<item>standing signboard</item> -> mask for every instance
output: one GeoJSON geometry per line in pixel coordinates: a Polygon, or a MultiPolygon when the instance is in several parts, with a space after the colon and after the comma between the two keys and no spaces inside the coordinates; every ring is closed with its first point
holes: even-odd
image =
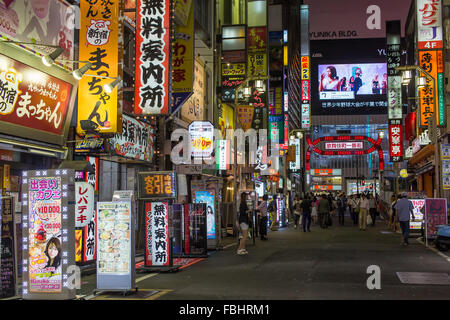
{"type": "Polygon", "coordinates": [[[75,208],[75,171],[64,169],[49,170],[24,171],[22,180],[23,244],[22,298],[27,299],[49,299],[54,300],[71,299],[75,298],[75,288],[71,288],[67,280],[69,267],[75,264],[74,238],[75,234],[75,218],[74,214],[75,208]]]}
{"type": "Polygon", "coordinates": [[[13,197],[0,197],[0,298],[4,298],[11,297],[16,295],[17,267],[17,262],[15,258],[15,254],[16,248],[15,243],[15,233],[14,218],[13,201],[13,197]]]}
{"type": "Polygon", "coordinates": [[[97,290],[118,290],[125,291],[135,289],[135,238],[134,226],[135,222],[132,213],[130,201],[115,201],[113,202],[97,202],[98,221],[97,244],[97,290]]]}
{"type": "Polygon", "coordinates": [[[415,220],[410,222],[410,230],[413,231],[420,231],[421,229],[422,224],[423,220],[423,216],[422,211],[421,211],[425,204],[425,199],[410,199],[414,207],[414,214],[415,220]]]}
{"type": "Polygon", "coordinates": [[[206,218],[206,203],[195,203],[193,204],[185,204],[183,213],[184,219],[183,218],[184,223],[183,228],[184,233],[183,244],[184,249],[183,251],[186,256],[207,256],[207,247],[206,218]]]}
{"type": "Polygon", "coordinates": [[[436,237],[437,225],[447,225],[448,221],[447,212],[447,199],[443,198],[444,199],[436,198],[426,198],[425,201],[425,231],[426,239],[436,237]]]}

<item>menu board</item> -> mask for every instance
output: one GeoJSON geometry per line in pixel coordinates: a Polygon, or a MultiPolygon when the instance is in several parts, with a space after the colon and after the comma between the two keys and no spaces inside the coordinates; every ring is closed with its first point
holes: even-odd
{"type": "Polygon", "coordinates": [[[29,292],[33,292],[40,293],[45,292],[58,293],[62,292],[63,287],[62,274],[62,269],[61,218],[62,213],[61,206],[61,200],[62,192],[61,177],[37,177],[29,178],[28,200],[29,202],[28,232],[29,236],[28,243],[28,256],[29,292]]]}
{"type": "Polygon", "coordinates": [[[175,173],[170,171],[158,171],[156,172],[139,172],[139,198],[142,199],[169,198],[176,198],[176,180],[175,173]]]}
{"type": "Polygon", "coordinates": [[[97,206],[98,214],[98,225],[97,242],[98,246],[97,257],[97,275],[108,274],[129,274],[131,267],[131,202],[99,202],[97,206]]]}
{"type": "Polygon", "coordinates": [[[422,223],[423,219],[423,215],[421,211],[423,207],[425,204],[425,199],[411,199],[409,200],[413,203],[414,209],[414,211],[413,209],[415,219],[410,221],[410,229],[413,230],[421,230],[422,223]]]}
{"type": "Polygon", "coordinates": [[[15,295],[16,269],[14,258],[15,249],[14,242],[14,226],[13,203],[13,198],[0,198],[0,217],[1,221],[0,228],[1,226],[0,233],[1,238],[0,247],[0,298],[10,297],[15,295]]]}

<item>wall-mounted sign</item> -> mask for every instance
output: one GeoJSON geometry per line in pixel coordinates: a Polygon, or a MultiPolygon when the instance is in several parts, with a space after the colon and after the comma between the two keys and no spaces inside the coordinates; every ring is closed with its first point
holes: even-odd
{"type": "Polygon", "coordinates": [[[196,158],[205,158],[210,157],[214,147],[213,145],[214,137],[214,126],[210,122],[206,121],[193,121],[189,126],[189,132],[191,136],[192,146],[192,156],[196,158]]]}
{"type": "Polygon", "coordinates": [[[442,144],[441,147],[441,159],[442,173],[443,189],[446,190],[450,190],[450,144],[442,144]]]}
{"type": "Polygon", "coordinates": [[[314,176],[341,176],[342,174],[342,170],[340,169],[311,169],[311,175],[314,176]]]}
{"type": "Polygon", "coordinates": [[[136,7],[137,12],[136,25],[136,58],[135,81],[135,114],[168,114],[170,102],[171,70],[170,60],[171,50],[170,6],[171,0],[164,0],[151,4],[143,0],[137,0],[136,7]]]}
{"type": "Polygon", "coordinates": [[[263,26],[264,27],[249,27],[248,30],[248,51],[251,52],[264,52],[266,51],[267,41],[267,27],[263,26]]]}
{"type": "Polygon", "coordinates": [[[194,74],[194,7],[192,4],[192,0],[186,1],[181,0],[176,2],[175,7],[175,19],[177,20],[177,24],[175,27],[175,43],[173,44],[172,59],[172,74],[173,78],[172,87],[173,105],[171,108],[171,114],[176,112],[190,96],[193,92],[194,74]]]}
{"type": "Polygon", "coordinates": [[[389,153],[391,162],[399,162],[403,161],[403,130],[402,119],[396,120],[389,120],[389,153]]]}
{"type": "Polygon", "coordinates": [[[87,226],[92,219],[94,215],[94,187],[87,182],[75,182],[75,226],[78,228],[87,226]]]}
{"type": "Polygon", "coordinates": [[[78,139],[78,137],[77,137],[75,145],[75,152],[78,153],[105,153],[107,149],[106,150],[106,146],[105,139],[99,138],[92,138],[78,139]]]}
{"type": "Polygon", "coordinates": [[[145,263],[146,266],[171,266],[172,262],[171,258],[172,254],[170,246],[169,235],[169,206],[168,202],[147,202],[145,205],[146,246],[145,263]]]}
{"type": "Polygon", "coordinates": [[[71,170],[60,169],[56,170],[23,171],[22,190],[23,227],[22,231],[23,243],[23,254],[22,295],[24,299],[70,299],[75,297],[75,288],[71,289],[64,284],[68,275],[67,268],[75,262],[74,238],[75,234],[75,219],[74,215],[75,191],[74,182],[75,172],[71,170]]]}
{"type": "Polygon", "coordinates": [[[311,128],[310,127],[310,119],[311,115],[310,110],[311,112],[311,108],[310,104],[306,104],[302,103],[301,108],[302,126],[302,128],[307,129],[311,128]]]}
{"type": "Polygon", "coordinates": [[[289,167],[292,170],[300,170],[301,168],[301,146],[300,139],[290,139],[289,141],[289,145],[291,146],[295,146],[295,160],[294,162],[290,162],[289,167]]]}
{"type": "Polygon", "coordinates": [[[188,123],[198,120],[203,120],[205,117],[205,104],[206,106],[205,97],[208,94],[206,90],[206,72],[204,64],[200,60],[196,58],[194,63],[195,71],[195,76],[193,93],[181,108],[181,118],[188,123]]]}
{"type": "Polygon", "coordinates": [[[17,265],[15,257],[16,252],[15,237],[15,227],[13,201],[13,197],[0,197],[0,258],[0,298],[3,298],[15,296],[16,292],[16,276],[17,265]]]}
{"type": "Polygon", "coordinates": [[[231,165],[231,144],[230,140],[218,140],[217,142],[216,155],[216,162],[217,170],[229,170],[231,165]]]}
{"type": "Polygon", "coordinates": [[[76,7],[71,5],[65,1],[57,0],[35,1],[18,1],[6,0],[0,2],[0,36],[8,40],[23,42],[19,45],[36,54],[43,55],[51,53],[54,49],[53,47],[34,45],[31,43],[50,45],[59,45],[64,50],[59,59],[67,61],[63,62],[57,61],[57,63],[71,69],[73,64],[70,60],[74,60],[74,28],[76,25],[77,14],[76,7]]]}
{"type": "Polygon", "coordinates": [[[127,158],[149,162],[152,161],[154,154],[154,137],[153,128],[148,124],[131,117],[124,115],[122,119],[122,133],[116,135],[108,141],[111,147],[111,151],[116,155],[127,158]]]}
{"type": "Polygon", "coordinates": [[[234,76],[238,75],[245,76],[246,74],[246,64],[244,63],[223,63],[222,66],[222,76],[234,76]]]}
{"type": "Polygon", "coordinates": [[[176,198],[176,178],[174,172],[164,171],[160,171],[158,172],[139,172],[139,199],[146,199],[169,198],[176,198]]]}
{"type": "Polygon", "coordinates": [[[80,3],[81,18],[79,46],[79,60],[92,62],[92,66],[87,74],[98,75],[99,77],[84,76],[79,82],[78,101],[78,112],[77,131],[79,135],[84,135],[84,131],[81,127],[80,120],[89,120],[99,124],[97,129],[101,132],[110,133],[120,132],[122,107],[121,100],[118,96],[118,89],[113,90],[111,93],[107,93],[103,86],[113,81],[112,79],[103,77],[121,77],[121,71],[119,68],[119,53],[122,52],[119,47],[122,43],[121,31],[123,28],[121,19],[119,19],[121,9],[119,0],[99,1],[92,1],[82,0],[80,3]]]}
{"type": "Polygon", "coordinates": [[[5,55],[0,54],[0,131],[4,133],[17,135],[21,137],[55,143],[59,144],[63,144],[62,137],[65,136],[66,120],[72,115],[72,110],[69,110],[69,102],[72,91],[72,85],[60,79],[38,70],[5,55]]]}
{"type": "Polygon", "coordinates": [[[238,105],[237,111],[238,113],[238,118],[242,128],[244,132],[251,128],[254,115],[256,109],[252,106],[246,105],[238,105]]]}
{"type": "Polygon", "coordinates": [[[88,224],[84,227],[83,234],[83,261],[86,262],[96,260],[97,254],[96,256],[97,250],[97,213],[94,209],[94,214],[92,218],[88,224]]]}
{"type": "MultiPolygon", "coordinates": [[[[436,84],[432,80],[427,78],[426,81],[426,86],[419,89],[420,113],[420,126],[424,127],[428,125],[428,119],[432,116],[435,111],[436,105],[436,84]]],[[[419,51],[419,65],[426,71],[435,79],[437,79],[437,51],[419,51]]]]}
{"type": "Polygon", "coordinates": [[[93,187],[95,192],[99,190],[98,186],[99,178],[99,159],[96,157],[92,157],[88,156],[87,158],[86,156],[86,161],[88,161],[91,165],[94,171],[93,173],[88,173],[86,178],[86,182],[90,183],[93,187]]]}

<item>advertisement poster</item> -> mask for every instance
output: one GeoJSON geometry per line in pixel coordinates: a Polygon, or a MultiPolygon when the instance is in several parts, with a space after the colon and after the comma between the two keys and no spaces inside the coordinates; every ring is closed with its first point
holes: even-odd
{"type": "Polygon", "coordinates": [[[169,232],[169,206],[168,202],[147,202],[145,205],[145,215],[146,237],[146,243],[145,266],[171,266],[172,263],[171,258],[169,232]]]}
{"type": "Polygon", "coordinates": [[[29,235],[28,244],[28,254],[29,292],[49,292],[54,293],[62,292],[62,272],[61,217],[62,213],[61,202],[62,190],[61,177],[34,177],[29,179],[28,200],[29,205],[28,230],[29,235]]]}
{"type": "MultiPolygon", "coordinates": [[[[74,60],[74,29],[76,25],[77,14],[76,7],[70,5],[66,2],[61,0],[35,0],[31,1],[15,0],[5,0],[0,2],[0,38],[27,43],[21,45],[31,52],[43,55],[50,53],[55,49],[51,47],[31,45],[32,42],[49,45],[59,45],[64,50],[59,60],[74,60]]],[[[72,63],[68,61],[63,64],[70,69],[72,67],[72,63]]]]}
{"type": "Polygon", "coordinates": [[[98,234],[97,243],[98,247],[97,256],[97,275],[118,274],[125,275],[131,273],[131,267],[135,267],[131,263],[132,259],[131,254],[131,202],[120,202],[98,202],[97,206],[98,216],[98,234]]]}
{"type": "Polygon", "coordinates": [[[13,198],[0,197],[0,275],[0,298],[3,298],[15,296],[16,278],[16,266],[14,256],[15,252],[14,231],[15,233],[14,223],[13,198]]]}
{"type": "Polygon", "coordinates": [[[214,195],[207,191],[196,191],[195,194],[195,203],[205,203],[206,205],[207,227],[207,239],[215,239],[215,199],[214,195]]]}
{"type": "Polygon", "coordinates": [[[184,204],[184,251],[186,255],[207,255],[207,246],[206,223],[206,204],[202,203],[197,203],[193,204],[184,204]]]}
{"type": "Polygon", "coordinates": [[[447,225],[448,221],[447,212],[447,199],[427,198],[425,201],[425,210],[426,234],[428,238],[436,236],[437,226],[440,225],[447,225]]]}
{"type": "Polygon", "coordinates": [[[122,157],[138,160],[149,162],[152,161],[154,154],[154,133],[153,128],[148,124],[131,117],[123,115],[122,120],[122,133],[117,134],[109,140],[113,153],[122,157]]]}
{"type": "Polygon", "coordinates": [[[206,158],[210,156],[214,148],[213,142],[214,140],[214,126],[210,122],[206,121],[193,121],[189,126],[189,132],[191,136],[192,146],[192,156],[195,158],[206,158]]]}
{"type": "Polygon", "coordinates": [[[411,219],[410,224],[410,229],[412,230],[416,230],[420,231],[423,219],[423,215],[421,211],[425,204],[425,199],[410,199],[414,207],[414,216],[415,218],[414,223],[411,219]]]}

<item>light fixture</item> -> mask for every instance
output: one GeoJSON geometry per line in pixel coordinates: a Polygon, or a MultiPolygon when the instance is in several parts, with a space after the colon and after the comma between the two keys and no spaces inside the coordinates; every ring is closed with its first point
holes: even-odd
{"type": "Polygon", "coordinates": [[[119,76],[118,78],[117,78],[111,83],[104,85],[104,89],[106,93],[111,94],[114,89],[119,83],[121,80],[119,76]]]}
{"type": "Polygon", "coordinates": [[[256,90],[260,91],[264,91],[265,87],[264,85],[264,81],[262,80],[256,80],[255,82],[255,86],[256,90]]]}
{"type": "Polygon", "coordinates": [[[410,79],[407,79],[402,77],[402,85],[406,85],[405,86],[409,85],[410,81],[410,79]]]}
{"type": "Polygon", "coordinates": [[[49,67],[52,66],[52,65],[57,58],[62,54],[64,50],[60,47],[58,47],[51,53],[43,56],[42,59],[43,64],[49,67]]]}
{"type": "Polygon", "coordinates": [[[243,95],[245,98],[249,98],[251,95],[251,91],[250,87],[244,87],[243,90],[243,95]]]}
{"type": "Polygon", "coordinates": [[[304,138],[303,137],[302,131],[301,133],[300,131],[296,133],[297,137],[300,139],[304,138]]]}
{"type": "Polygon", "coordinates": [[[427,84],[426,77],[417,77],[417,86],[418,88],[425,87],[427,84]]]}
{"type": "Polygon", "coordinates": [[[406,80],[407,79],[412,79],[412,71],[410,70],[404,70],[402,74],[402,78],[406,80]]]}
{"type": "Polygon", "coordinates": [[[84,66],[78,69],[73,71],[73,73],[72,73],[75,79],[80,80],[81,80],[84,74],[92,67],[92,63],[91,62],[87,62],[84,66]]]}
{"type": "Polygon", "coordinates": [[[379,138],[383,139],[384,137],[384,131],[379,131],[378,134],[379,138]]]}

